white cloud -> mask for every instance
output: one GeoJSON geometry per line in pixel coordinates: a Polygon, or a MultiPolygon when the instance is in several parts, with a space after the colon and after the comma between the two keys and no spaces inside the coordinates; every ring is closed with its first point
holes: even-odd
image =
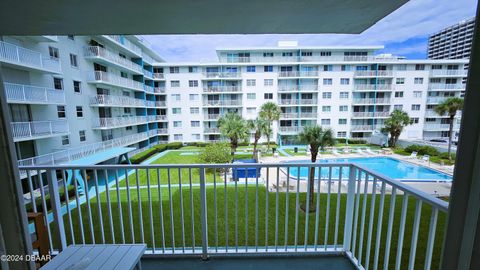
{"type": "MultiPolygon", "coordinates": [[[[154,49],[164,58],[169,61],[216,61],[215,47],[268,46],[275,46],[278,40],[298,40],[300,45],[382,45],[392,43],[400,43],[413,38],[425,37],[443,28],[475,15],[477,0],[412,0],[359,35],[336,34],[268,35],[167,35],[145,36],[153,45],[154,49]]],[[[403,47],[395,48],[388,52],[396,54],[407,54],[426,50],[426,44],[408,44],[403,47]]]]}

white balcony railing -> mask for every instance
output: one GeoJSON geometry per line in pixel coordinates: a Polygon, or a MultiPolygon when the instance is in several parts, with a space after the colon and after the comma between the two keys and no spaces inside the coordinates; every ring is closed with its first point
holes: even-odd
{"type": "MultiPolygon", "coordinates": [[[[424,124],[424,130],[432,131],[436,130],[440,131],[448,131],[450,125],[448,124],[439,124],[428,123],[424,124]]],[[[454,124],[453,126],[453,130],[459,130],[460,128],[461,127],[457,124],[454,124]]]]}
{"type": "Polygon", "coordinates": [[[239,78],[241,77],[241,73],[239,72],[203,72],[203,75],[207,78],[239,78]]]}
{"type": "Polygon", "coordinates": [[[289,77],[317,77],[318,75],[318,71],[282,71],[278,73],[278,77],[282,78],[289,77]]]}
{"type": "Polygon", "coordinates": [[[163,86],[161,87],[154,87],[154,93],[164,93],[166,92],[166,88],[163,86]]]}
{"type": "Polygon", "coordinates": [[[204,133],[220,133],[220,129],[217,127],[205,127],[204,129],[204,133]]]}
{"type": "Polygon", "coordinates": [[[368,91],[385,90],[391,90],[393,89],[392,84],[355,84],[354,87],[355,90],[364,90],[368,91]]]}
{"type": "Polygon", "coordinates": [[[278,91],[286,92],[289,91],[293,92],[302,91],[308,92],[311,91],[317,91],[318,89],[318,85],[310,84],[311,85],[308,84],[304,85],[279,85],[278,87],[278,91]]]}
{"type": "Polygon", "coordinates": [[[388,98],[354,98],[353,100],[353,104],[381,104],[390,103],[390,99],[388,98]]]}
{"type": "Polygon", "coordinates": [[[153,86],[145,85],[144,84],[144,88],[145,92],[150,93],[154,93],[154,88],[153,86]]]}
{"type": "Polygon", "coordinates": [[[386,111],[382,112],[353,112],[352,116],[355,117],[361,118],[378,117],[388,117],[390,114],[390,112],[386,111]]]}
{"type": "Polygon", "coordinates": [[[167,115],[156,115],[155,121],[167,121],[168,119],[167,115]]]}
{"type": "Polygon", "coordinates": [[[47,56],[44,56],[39,52],[28,49],[12,44],[6,42],[0,41],[0,62],[6,62],[30,68],[42,70],[47,72],[60,73],[61,71],[61,65],[58,59],[54,59],[47,56]]]}
{"type": "Polygon", "coordinates": [[[133,43],[124,36],[122,35],[106,35],[105,37],[126,49],[127,49],[132,52],[138,56],[142,56],[142,52],[141,48],[133,43]]]}
{"type": "Polygon", "coordinates": [[[133,89],[131,90],[141,91],[145,91],[143,83],[126,78],[120,76],[115,74],[101,71],[96,71],[88,73],[88,77],[87,79],[89,83],[102,83],[119,87],[133,89]]]}
{"type": "Polygon", "coordinates": [[[123,127],[137,125],[144,124],[148,123],[148,118],[145,116],[124,116],[124,117],[102,118],[96,118],[94,119],[93,128],[100,129],[107,129],[123,127]]]}
{"type": "Polygon", "coordinates": [[[204,106],[240,106],[242,105],[242,101],[240,100],[204,100],[203,103],[204,106]]]}
{"type": "Polygon", "coordinates": [[[295,57],[297,56],[285,57],[280,56],[268,57],[257,56],[241,57],[228,57],[224,56],[220,57],[220,62],[235,63],[249,63],[282,62],[342,62],[346,61],[355,62],[365,62],[369,61],[380,62],[384,61],[388,62],[397,61],[400,59],[393,56],[392,57],[382,56],[326,56],[314,55],[312,56],[303,56],[295,57]]]}
{"type": "Polygon", "coordinates": [[[29,85],[25,85],[9,83],[4,83],[7,100],[8,103],[16,103],[39,104],[65,104],[65,92],[62,90],[58,90],[50,88],[45,87],[41,87],[29,85]]]}
{"type": "Polygon", "coordinates": [[[166,101],[156,101],[155,104],[156,107],[166,107],[167,105],[166,106],[166,101]]]}
{"type": "Polygon", "coordinates": [[[392,77],[393,75],[393,71],[391,70],[358,70],[360,71],[355,71],[354,74],[355,77],[392,77]]]}
{"type": "Polygon", "coordinates": [[[153,72],[152,72],[148,70],[143,69],[142,71],[143,71],[144,76],[148,78],[152,78],[154,77],[153,72]]]}
{"type": "Polygon", "coordinates": [[[95,95],[97,96],[92,96],[90,99],[90,105],[93,106],[98,106],[121,107],[145,107],[146,105],[146,101],[142,99],[138,99],[130,97],[125,96],[103,95],[95,95]]]}
{"type": "Polygon", "coordinates": [[[43,121],[21,122],[12,122],[11,125],[12,133],[14,141],[20,141],[51,137],[65,135],[69,134],[69,128],[68,124],[66,120],[59,120],[55,121],[43,121]]]}
{"type": "Polygon", "coordinates": [[[354,131],[371,131],[375,130],[375,126],[373,125],[351,125],[351,130],[354,131]]]}
{"type": "Polygon", "coordinates": [[[221,116],[221,114],[204,114],[204,119],[207,120],[218,120],[221,116]]]}
{"type": "Polygon", "coordinates": [[[154,77],[152,78],[157,79],[165,79],[164,73],[154,73],[153,75],[154,77]]]}
{"type": "Polygon", "coordinates": [[[281,113],[280,116],[281,119],[295,119],[299,117],[299,114],[297,113],[281,113]]]}
{"type": "Polygon", "coordinates": [[[214,92],[212,93],[219,92],[240,92],[241,90],[241,86],[230,86],[224,85],[222,86],[204,86],[203,88],[204,92],[214,92]]]}
{"type": "Polygon", "coordinates": [[[286,133],[296,133],[301,131],[302,129],[302,127],[294,126],[280,126],[279,128],[279,132],[286,133]]]}
{"type": "Polygon", "coordinates": [[[58,165],[63,164],[100,152],[116,147],[127,146],[148,139],[148,136],[146,132],[141,133],[137,133],[110,140],[82,146],[68,149],[26,159],[21,160],[17,161],[19,166],[30,166],[53,165],[58,165]]]}
{"type": "Polygon", "coordinates": [[[466,85],[461,83],[454,84],[436,83],[430,83],[428,88],[430,89],[428,90],[465,90],[466,85]]]}
{"type": "Polygon", "coordinates": [[[467,76],[468,70],[431,70],[430,75],[433,77],[455,77],[459,76],[462,77],[467,76]]]}
{"type": "Polygon", "coordinates": [[[427,104],[436,104],[440,103],[448,98],[449,97],[427,97],[427,104]]]}
{"type": "Polygon", "coordinates": [[[119,56],[119,55],[104,48],[97,46],[88,46],[84,48],[84,57],[89,58],[100,58],[114,64],[133,71],[137,73],[142,73],[142,66],[127,59],[119,56]]]}
{"type": "Polygon", "coordinates": [[[156,131],[157,135],[168,135],[168,129],[166,128],[158,128],[156,131]]]}

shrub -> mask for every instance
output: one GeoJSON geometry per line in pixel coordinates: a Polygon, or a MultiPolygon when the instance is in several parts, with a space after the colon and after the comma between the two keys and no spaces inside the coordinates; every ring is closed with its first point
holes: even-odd
{"type": "Polygon", "coordinates": [[[159,144],[157,145],[156,145],[152,148],[157,149],[155,150],[159,153],[164,151],[167,150],[167,144],[159,144]]]}
{"type": "Polygon", "coordinates": [[[198,147],[205,147],[211,144],[208,143],[202,142],[197,142],[196,145],[198,147]]]}
{"type": "Polygon", "coordinates": [[[139,164],[140,163],[157,153],[157,149],[154,147],[151,148],[135,155],[130,158],[131,163],[135,164],[139,164]]]}
{"type": "Polygon", "coordinates": [[[229,163],[231,160],[230,146],[226,143],[214,143],[216,144],[211,144],[206,146],[203,150],[198,157],[198,159],[200,163],[211,164],[218,164],[229,163]]]}
{"type": "MultiPolygon", "coordinates": [[[[448,154],[448,152],[444,152],[439,154],[440,158],[445,159],[449,159],[448,154]]],[[[452,160],[455,160],[456,156],[455,154],[451,154],[452,158],[452,160]]]]}
{"type": "Polygon", "coordinates": [[[173,143],[168,143],[167,145],[167,149],[178,149],[182,147],[183,145],[183,143],[181,142],[171,142],[173,143]]]}
{"type": "Polygon", "coordinates": [[[431,146],[412,145],[408,146],[404,149],[404,151],[409,153],[416,152],[420,155],[427,155],[434,156],[438,156],[440,155],[439,151],[435,148],[431,146]]]}
{"type": "MultiPolygon", "coordinates": [[[[367,142],[366,140],[358,139],[348,139],[348,143],[351,144],[366,144],[367,142]]],[[[344,138],[336,138],[337,143],[344,144],[346,143],[346,139],[344,138]]]]}

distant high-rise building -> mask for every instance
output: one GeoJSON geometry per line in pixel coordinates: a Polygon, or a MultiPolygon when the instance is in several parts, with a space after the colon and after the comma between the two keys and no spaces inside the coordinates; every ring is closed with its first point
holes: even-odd
{"type": "Polygon", "coordinates": [[[475,21],[475,17],[470,19],[465,20],[444,29],[430,36],[428,44],[428,59],[466,59],[470,57],[475,21]]]}

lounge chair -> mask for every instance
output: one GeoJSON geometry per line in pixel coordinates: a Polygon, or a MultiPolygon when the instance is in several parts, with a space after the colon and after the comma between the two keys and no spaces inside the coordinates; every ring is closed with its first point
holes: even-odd
{"type": "Polygon", "coordinates": [[[340,155],[340,154],[337,149],[333,148],[335,149],[332,149],[333,156],[334,155],[340,155]]]}
{"type": "Polygon", "coordinates": [[[425,155],[422,157],[422,161],[427,162],[431,161],[429,160],[430,156],[429,155],[425,155]]]}
{"type": "Polygon", "coordinates": [[[415,150],[414,153],[413,151],[409,157],[410,159],[414,159],[417,158],[417,154],[418,154],[415,150]]]}
{"type": "Polygon", "coordinates": [[[378,153],[373,152],[370,148],[365,148],[365,152],[368,154],[372,155],[376,155],[378,153]]]}
{"type": "Polygon", "coordinates": [[[358,154],[363,155],[365,154],[363,150],[361,148],[357,148],[356,151],[358,154]]]}
{"type": "Polygon", "coordinates": [[[346,148],[344,148],[343,151],[343,153],[347,154],[350,153],[350,149],[346,148]]]}

